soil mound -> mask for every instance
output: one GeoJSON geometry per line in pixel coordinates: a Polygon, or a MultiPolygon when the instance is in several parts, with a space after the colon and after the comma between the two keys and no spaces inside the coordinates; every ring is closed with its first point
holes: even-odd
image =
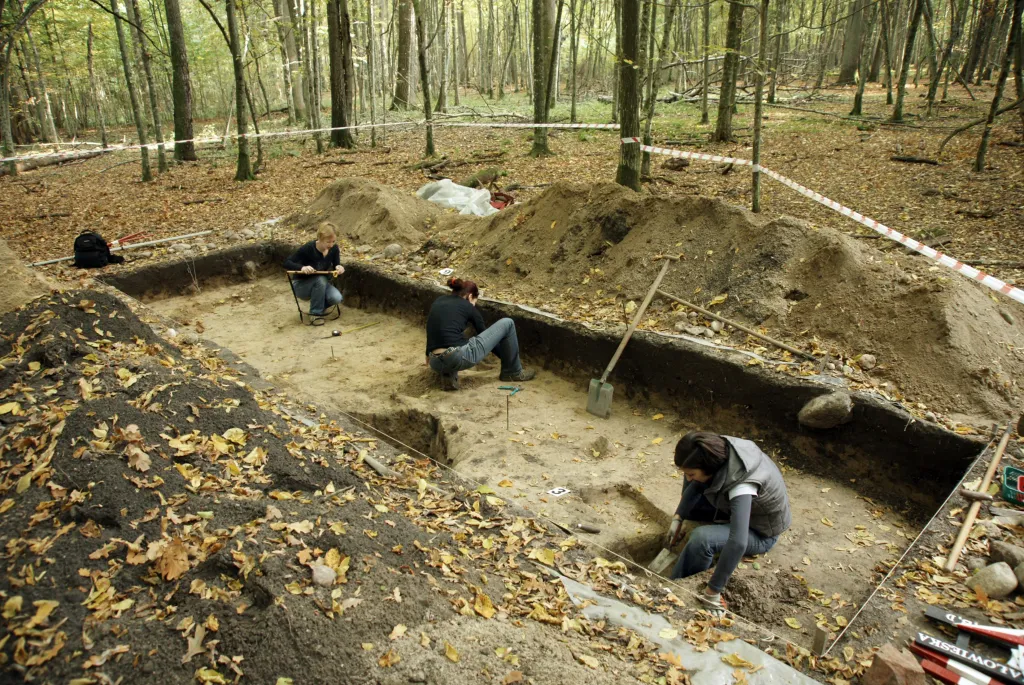
{"type": "Polygon", "coordinates": [[[0,315],[7,313],[41,295],[48,293],[53,285],[41,275],[24,266],[22,261],[8,246],[5,240],[0,239],[0,281],[5,285],[0,292],[0,315]]]}
{"type": "Polygon", "coordinates": [[[441,210],[436,206],[411,194],[362,178],[349,178],[339,180],[324,188],[307,208],[286,218],[286,223],[306,235],[312,235],[320,221],[330,220],[339,230],[339,238],[346,239],[355,246],[366,244],[381,246],[397,242],[408,248],[421,244],[431,220],[441,214],[441,210]]]}
{"type": "Polygon", "coordinates": [[[43,298],[0,320],[0,541],[7,559],[0,583],[5,638],[0,644],[2,680],[65,682],[235,683],[240,682],[478,683],[482,671],[509,682],[563,678],[602,685],[633,681],[659,667],[656,645],[601,632],[578,613],[560,583],[539,574],[538,557],[607,584],[610,571],[557,545],[564,537],[510,511],[505,501],[446,482],[430,461],[415,461],[334,422],[294,419],[298,410],[274,390],[255,391],[242,380],[241,370],[200,346],[173,347],[157,337],[122,302],[99,292],[79,291],[43,298]],[[393,475],[382,479],[363,460],[372,453],[380,462],[392,461],[393,475]]]}
{"type": "MultiPolygon", "coordinates": [[[[459,271],[485,282],[488,286],[533,304],[548,299],[582,318],[624,320],[623,305],[629,300],[639,302],[662,264],[651,259],[659,255],[681,256],[663,281],[662,289],[743,323],[764,326],[768,332],[810,350],[813,337],[829,348],[839,369],[848,362],[858,380],[865,380],[855,362],[861,353],[875,355],[878,365],[869,373],[874,385],[887,380],[918,403],[943,411],[1001,416],[1018,406],[1019,388],[1013,379],[1024,370],[1018,350],[1024,349],[1024,334],[1011,315],[1000,315],[1014,303],[999,301],[963,278],[903,252],[885,252],[836,231],[785,217],[770,220],[714,199],[649,197],[610,183],[587,185],[559,182],[534,199],[486,219],[453,223],[444,236],[470,250],[459,271]]],[[[657,299],[645,327],[670,331],[681,318],[657,299]]]]}

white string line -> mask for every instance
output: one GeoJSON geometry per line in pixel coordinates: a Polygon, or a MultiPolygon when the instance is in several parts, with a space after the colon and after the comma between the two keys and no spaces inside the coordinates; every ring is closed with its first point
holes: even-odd
{"type": "MultiPolygon", "coordinates": [[[[332,407],[332,409],[361,425],[391,441],[430,461],[453,474],[458,478],[475,483],[479,486],[487,486],[484,482],[478,480],[469,475],[460,473],[453,468],[405,443],[383,431],[355,417],[340,408],[332,407]]],[[[764,631],[798,649],[807,649],[778,634],[774,631],[756,623],[728,609],[722,609],[722,613],[727,614],[741,622],[760,631],[764,631]]],[[[585,545],[593,547],[619,559],[628,566],[643,567],[635,561],[624,556],[592,540],[581,538],[570,532],[570,534],[585,545]]],[[[646,568],[645,572],[653,575],[696,599],[700,608],[701,598],[699,594],[681,585],[674,580],[665,577],[646,568]]],[[[540,512],[531,512],[530,516],[552,524],[564,532],[573,529],[540,512]]]]}
{"type": "MultiPolygon", "coordinates": [[[[396,122],[339,127],[331,127],[315,129],[292,130],[240,135],[236,133],[222,136],[189,139],[178,141],[174,140],[144,144],[124,145],[115,145],[99,150],[105,152],[113,152],[143,149],[156,150],[162,147],[171,147],[186,143],[201,144],[221,142],[227,139],[235,140],[240,138],[251,139],[288,136],[294,136],[325,132],[411,125],[415,126],[423,123],[415,121],[396,122]]],[[[84,152],[59,152],[36,155],[26,155],[0,158],[0,163],[27,161],[55,157],[66,157],[70,159],[87,154],[93,155],[97,150],[84,152]]],[[[84,144],[100,145],[97,143],[79,143],[84,144]]]]}
{"type": "Polygon", "coordinates": [[[933,515],[906,549],[903,554],[863,603],[836,638],[822,654],[822,658],[828,655],[831,650],[842,638],[877,593],[899,567],[940,513],[942,513],[946,506],[997,438],[1001,436],[1001,431],[996,431],[996,434],[966,470],[960,480],[952,490],[942,504],[938,507],[933,515]]]}

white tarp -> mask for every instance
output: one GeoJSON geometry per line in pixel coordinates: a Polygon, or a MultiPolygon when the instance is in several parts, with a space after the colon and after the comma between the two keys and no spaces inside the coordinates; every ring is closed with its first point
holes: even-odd
{"type": "Polygon", "coordinates": [[[457,209],[459,213],[465,215],[488,216],[499,211],[490,205],[490,192],[485,188],[476,189],[460,186],[447,179],[443,180],[429,183],[421,187],[416,193],[417,197],[438,204],[443,207],[457,209]]]}

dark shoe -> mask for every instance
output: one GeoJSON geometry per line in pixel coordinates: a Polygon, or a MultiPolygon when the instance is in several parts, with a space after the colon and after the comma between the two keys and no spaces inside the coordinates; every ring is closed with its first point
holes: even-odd
{"type": "Polygon", "coordinates": [[[441,383],[443,391],[459,391],[459,385],[458,376],[455,374],[443,374],[441,377],[441,383]]]}
{"type": "Polygon", "coordinates": [[[520,371],[516,373],[500,373],[499,380],[503,382],[523,382],[531,380],[536,376],[536,370],[528,370],[524,368],[520,371]]]}

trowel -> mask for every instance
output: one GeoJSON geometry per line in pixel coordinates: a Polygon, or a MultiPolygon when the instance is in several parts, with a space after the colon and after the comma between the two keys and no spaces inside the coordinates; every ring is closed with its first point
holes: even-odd
{"type": "Polygon", "coordinates": [[[658,575],[665,576],[669,573],[673,566],[678,555],[667,548],[663,548],[648,566],[649,570],[658,575]]]}

